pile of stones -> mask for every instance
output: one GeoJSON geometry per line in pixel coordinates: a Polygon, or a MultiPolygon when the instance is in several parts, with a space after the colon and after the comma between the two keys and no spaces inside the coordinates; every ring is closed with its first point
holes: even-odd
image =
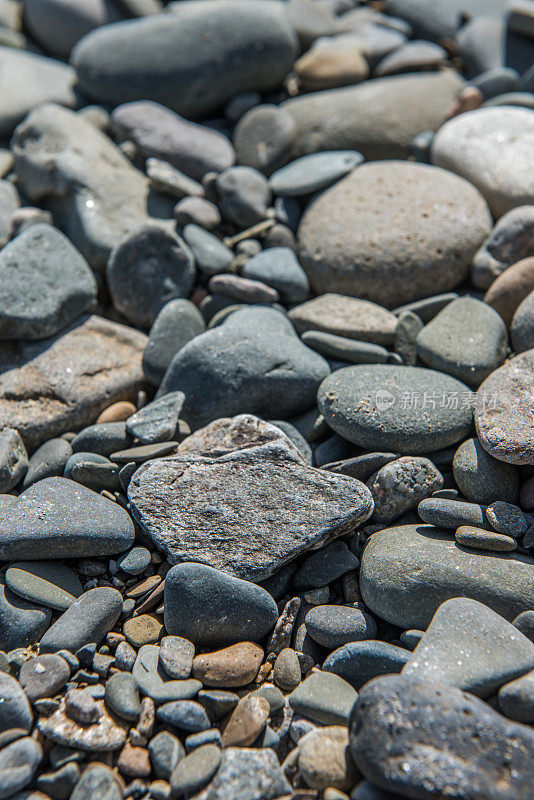
{"type": "Polygon", "coordinates": [[[532,800],[534,774],[534,0],[253,0],[0,0],[0,800],[532,800]]]}

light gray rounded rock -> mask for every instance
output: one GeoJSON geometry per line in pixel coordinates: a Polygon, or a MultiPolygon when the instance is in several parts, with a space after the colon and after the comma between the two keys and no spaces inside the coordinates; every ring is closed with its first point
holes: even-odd
{"type": "Polygon", "coordinates": [[[377,629],[376,624],[371,616],[358,609],[340,605],[320,605],[313,608],[306,614],[305,621],[306,629],[311,638],[319,644],[330,649],[338,648],[350,642],[366,639],[372,639],[376,637],[377,629]]]}
{"type": "Polygon", "coordinates": [[[299,158],[272,174],[269,180],[270,187],[274,194],[285,197],[297,197],[309,194],[324,189],[339,180],[363,162],[363,156],[355,151],[333,151],[313,154],[299,158]]]}
{"type": "Polygon", "coordinates": [[[477,386],[492,372],[502,364],[507,354],[508,338],[505,324],[499,314],[485,303],[472,297],[465,296],[450,303],[429,323],[420,332],[417,337],[417,352],[421,360],[429,367],[450,374],[471,386],[477,386]]]}
{"type": "Polygon", "coordinates": [[[403,367],[391,365],[365,365],[339,369],[323,381],[318,391],[318,406],[329,426],[346,439],[366,449],[386,450],[393,449],[407,455],[429,452],[450,446],[461,439],[469,432],[472,422],[472,409],[469,404],[462,406],[461,397],[465,395],[470,398],[471,394],[466,386],[450,376],[431,370],[415,367],[403,367]]]}
{"type": "Polygon", "coordinates": [[[439,292],[445,292],[455,287],[467,276],[472,258],[491,230],[491,218],[485,200],[472,185],[445,170],[427,165],[398,161],[385,161],[363,165],[314,200],[305,211],[298,232],[301,262],[316,293],[339,292],[393,307],[439,292]]]}
{"type": "Polygon", "coordinates": [[[478,109],[456,116],[443,125],[434,138],[431,155],[433,163],[458,174],[472,183],[486,199],[494,216],[498,218],[515,207],[534,204],[534,179],[531,167],[534,157],[534,110],[523,108],[502,107],[478,109]]]}
{"type": "Polygon", "coordinates": [[[236,94],[250,90],[265,91],[279,86],[292,66],[296,53],[296,40],[283,7],[276,3],[263,0],[245,8],[241,3],[228,0],[222,3],[206,0],[200,3],[177,4],[170,13],[107,26],[84,37],[73,50],[72,58],[82,89],[97,100],[114,105],[136,100],[153,100],[189,117],[198,117],[215,110],[236,94]]]}
{"type": "Polygon", "coordinates": [[[309,283],[306,275],[292,249],[288,247],[274,247],[265,249],[247,261],[242,270],[243,276],[256,280],[262,281],[278,291],[283,302],[288,304],[301,303],[306,300],[309,295],[309,283]]]}
{"type": "Polygon", "coordinates": [[[519,554],[497,555],[459,548],[449,531],[431,526],[409,525],[385,529],[372,535],[363,553],[360,574],[360,589],[364,602],[373,613],[399,627],[425,629],[439,605],[452,597],[463,596],[479,601],[510,621],[521,612],[534,609],[534,599],[531,591],[534,569],[531,558],[519,554]]]}

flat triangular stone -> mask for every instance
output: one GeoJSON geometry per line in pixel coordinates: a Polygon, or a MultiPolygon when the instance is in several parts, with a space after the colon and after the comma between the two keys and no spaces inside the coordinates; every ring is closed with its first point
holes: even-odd
{"type": "Polygon", "coordinates": [[[434,615],[428,628],[402,671],[403,675],[421,680],[454,686],[482,697],[487,697],[502,685],[534,669],[534,644],[508,621],[478,601],[458,596],[441,604],[434,615]]]}
{"type": "Polygon", "coordinates": [[[354,529],[371,515],[373,504],[369,490],[355,479],[312,468],[282,442],[276,442],[229,453],[218,458],[205,456],[157,459],[144,464],[133,476],[128,491],[133,513],[145,531],[173,564],[186,561],[201,562],[243,579],[261,581],[301,553],[323,546],[335,538],[354,529]]]}

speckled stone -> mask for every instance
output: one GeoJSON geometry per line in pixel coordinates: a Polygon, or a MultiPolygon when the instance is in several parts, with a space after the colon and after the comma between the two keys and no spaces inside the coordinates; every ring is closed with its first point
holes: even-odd
{"type": "Polygon", "coordinates": [[[511,537],[498,533],[477,528],[470,526],[460,526],[455,533],[455,539],[457,543],[465,547],[472,548],[478,550],[485,550],[495,552],[510,552],[516,549],[517,545],[516,541],[511,537]]]}
{"type": "Polygon", "coordinates": [[[443,478],[440,472],[428,458],[406,456],[397,460],[391,461],[368,479],[367,485],[371,492],[375,505],[372,518],[373,522],[389,522],[398,517],[406,511],[418,505],[421,500],[443,487],[443,478]]]}
{"type": "Polygon", "coordinates": [[[291,309],[288,316],[300,335],[308,331],[320,331],[347,338],[386,346],[394,342],[397,323],[395,316],[381,306],[358,298],[352,298],[329,292],[291,309]]]}

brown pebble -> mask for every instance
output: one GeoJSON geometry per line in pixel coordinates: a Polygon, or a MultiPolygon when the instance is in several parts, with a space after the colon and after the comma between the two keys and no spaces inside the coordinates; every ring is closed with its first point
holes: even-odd
{"type": "Polygon", "coordinates": [[[134,404],[128,401],[120,401],[111,405],[102,411],[96,420],[96,424],[104,423],[125,421],[136,412],[136,408],[134,404]]]}
{"type": "Polygon", "coordinates": [[[120,773],[128,779],[135,778],[148,778],[151,773],[151,765],[148,750],[142,747],[134,747],[128,741],[123,748],[117,761],[117,766],[120,773]]]}
{"type": "Polygon", "coordinates": [[[222,741],[223,747],[246,747],[251,745],[257,738],[265,727],[270,714],[270,706],[268,700],[264,697],[251,695],[247,695],[240,700],[227,722],[222,733],[222,741]]]}
{"type": "Polygon", "coordinates": [[[510,552],[516,549],[517,543],[512,537],[466,525],[458,528],[455,534],[455,540],[460,544],[475,549],[487,550],[497,552],[510,552]]]}
{"type": "Polygon", "coordinates": [[[125,622],[123,626],[123,632],[126,638],[131,645],[137,648],[149,644],[156,644],[161,636],[163,631],[163,624],[154,615],[144,614],[130,619],[125,622]]]}
{"type": "Polygon", "coordinates": [[[509,329],[516,310],[521,303],[534,289],[534,257],[528,257],[512,265],[496,278],[485,294],[484,301],[497,311],[509,329]]]}
{"type": "Polygon", "coordinates": [[[85,725],[92,724],[98,721],[102,715],[97,703],[89,693],[82,690],[73,689],[67,692],[65,699],[65,714],[70,719],[80,724],[85,725]]]}
{"type": "Polygon", "coordinates": [[[161,583],[162,579],[160,575],[152,575],[141,582],[129,588],[126,594],[127,598],[137,599],[154,590],[161,583]]]}
{"type": "Polygon", "coordinates": [[[192,674],[206,686],[217,688],[234,688],[244,686],[254,680],[262,663],[264,654],[262,649],[257,645],[250,642],[242,642],[214,652],[196,656],[193,662],[192,674]]]}
{"type": "Polygon", "coordinates": [[[141,710],[136,727],[141,736],[147,737],[145,738],[149,740],[152,734],[155,722],[155,703],[151,698],[145,697],[141,703],[141,710]]]}

